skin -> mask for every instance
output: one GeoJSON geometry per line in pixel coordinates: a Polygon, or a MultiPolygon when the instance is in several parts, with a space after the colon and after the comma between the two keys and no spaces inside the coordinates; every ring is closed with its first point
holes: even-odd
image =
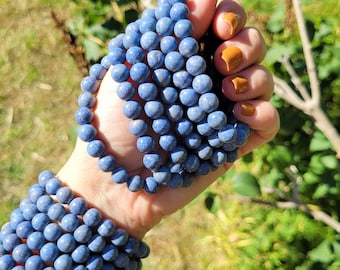
{"type": "MultiPolygon", "coordinates": [[[[255,28],[244,28],[246,21],[246,14],[241,5],[236,1],[230,0],[217,1],[205,0],[188,0],[188,5],[191,12],[190,18],[193,23],[194,31],[194,37],[199,38],[207,29],[211,23],[216,35],[223,40],[215,55],[215,65],[225,77],[221,91],[229,98],[236,102],[234,109],[235,116],[241,121],[248,124],[254,131],[250,136],[247,143],[238,151],[240,157],[274,138],[280,127],[278,113],[268,101],[273,93],[273,82],[270,72],[260,64],[266,53],[265,43],[260,33],[255,28]],[[222,49],[230,45],[236,46],[241,49],[243,56],[241,63],[236,69],[229,73],[225,71],[225,63],[220,57],[222,49]],[[232,89],[231,79],[237,76],[243,76],[249,80],[249,90],[241,94],[237,94],[227,89],[232,89]],[[239,22],[235,32],[230,35],[230,26],[223,21],[224,12],[232,12],[239,17],[239,22]],[[253,105],[255,109],[254,114],[249,116],[242,114],[241,105],[243,101],[253,105]]],[[[125,184],[116,184],[112,182],[110,173],[101,172],[98,168],[96,159],[89,156],[86,151],[87,144],[78,140],[71,156],[59,172],[58,177],[78,195],[86,199],[90,206],[96,207],[102,211],[104,217],[110,218],[120,227],[124,228],[132,235],[140,239],[165,216],[170,215],[186,205],[230,168],[233,164],[226,164],[208,175],[196,178],[191,187],[173,190],[163,187],[157,194],[149,195],[143,191],[135,193],[129,191],[125,184]]],[[[147,171],[143,170],[142,155],[135,147],[136,137],[130,134],[128,129],[129,121],[122,113],[121,107],[123,103],[115,94],[116,84],[110,77],[109,71],[103,81],[97,96],[97,105],[95,109],[95,119],[93,123],[99,132],[99,138],[104,141],[108,149],[116,158],[118,164],[125,167],[132,174],[147,175],[147,171]]]]}

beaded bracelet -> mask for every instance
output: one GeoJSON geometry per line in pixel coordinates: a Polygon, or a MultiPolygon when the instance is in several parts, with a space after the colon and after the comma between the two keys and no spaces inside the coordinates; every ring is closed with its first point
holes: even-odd
{"type": "Polygon", "coordinates": [[[42,171],[38,178],[38,183],[30,187],[28,196],[21,201],[19,207],[10,214],[10,221],[2,226],[0,234],[0,270],[15,269],[25,269],[29,270],[52,269],[60,270],[77,269],[121,269],[134,270],[141,269],[142,265],[141,259],[149,256],[150,250],[146,243],[131,236],[122,228],[117,228],[111,219],[103,219],[99,210],[95,208],[89,208],[83,198],[75,196],[70,188],[62,185],[61,181],[50,171],[42,171]]]}

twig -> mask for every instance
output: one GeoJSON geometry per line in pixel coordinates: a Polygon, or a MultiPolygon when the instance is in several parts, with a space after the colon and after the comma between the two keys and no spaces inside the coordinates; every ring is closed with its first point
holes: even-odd
{"type": "Polygon", "coordinates": [[[276,202],[272,202],[260,199],[258,199],[246,197],[236,195],[232,195],[228,194],[229,195],[225,195],[226,199],[233,200],[250,203],[254,203],[268,206],[273,207],[280,209],[296,209],[308,214],[314,218],[314,219],[323,223],[334,229],[337,233],[340,233],[340,222],[339,222],[326,213],[320,210],[315,210],[310,208],[308,205],[291,201],[283,202],[282,201],[276,202]]]}

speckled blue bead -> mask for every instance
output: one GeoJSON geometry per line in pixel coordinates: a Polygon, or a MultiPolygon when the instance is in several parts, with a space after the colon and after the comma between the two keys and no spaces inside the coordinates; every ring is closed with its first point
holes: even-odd
{"type": "Polygon", "coordinates": [[[116,37],[115,37],[109,41],[108,46],[109,51],[111,51],[115,48],[117,47],[122,48],[123,48],[123,38],[125,34],[123,33],[118,34],[116,37]]]}
{"type": "Polygon", "coordinates": [[[163,105],[160,101],[154,100],[152,101],[147,101],[144,106],[144,110],[147,116],[152,119],[156,119],[162,116],[164,110],[164,106],[163,105]]]}
{"type": "Polygon", "coordinates": [[[48,242],[41,247],[40,251],[40,255],[41,259],[45,262],[52,262],[59,256],[60,252],[56,244],[52,242],[48,242]]]}
{"type": "Polygon", "coordinates": [[[140,103],[136,101],[132,100],[126,101],[123,107],[123,112],[125,116],[131,119],[135,119],[139,117],[139,116],[142,111],[142,107],[140,103]]]}
{"type": "Polygon", "coordinates": [[[186,136],[184,141],[186,146],[190,149],[196,149],[201,145],[202,139],[202,138],[198,133],[194,132],[186,136]]]}
{"type": "Polygon", "coordinates": [[[169,17],[170,15],[171,5],[167,4],[163,4],[159,3],[158,4],[155,9],[155,16],[158,20],[159,19],[163,17],[169,17]]]}
{"type": "Polygon", "coordinates": [[[210,126],[215,129],[222,129],[227,123],[227,118],[224,112],[222,111],[215,111],[208,114],[207,121],[210,126]]]}
{"type": "Polygon", "coordinates": [[[25,269],[28,270],[41,270],[45,267],[44,266],[42,259],[37,255],[33,255],[28,258],[25,263],[25,269]]]}
{"type": "Polygon", "coordinates": [[[157,86],[153,83],[147,82],[148,83],[143,83],[138,86],[138,93],[139,97],[146,101],[154,100],[157,96],[158,92],[158,90],[157,86]]]}
{"type": "Polygon", "coordinates": [[[156,29],[156,22],[157,22],[154,17],[154,9],[146,9],[148,10],[144,10],[141,17],[139,25],[139,31],[143,34],[150,31],[155,31],[156,29]]]}
{"type": "Polygon", "coordinates": [[[141,18],[146,18],[150,17],[151,18],[155,18],[155,8],[149,8],[145,9],[142,13],[141,18]]]}
{"type": "Polygon", "coordinates": [[[39,184],[36,184],[32,185],[29,189],[29,194],[30,200],[34,203],[36,203],[39,198],[40,197],[45,194],[45,191],[43,187],[42,188],[39,184]]]}
{"type": "Polygon", "coordinates": [[[17,246],[13,249],[12,255],[13,259],[18,263],[24,263],[31,255],[31,251],[26,244],[21,244],[17,246]]]}
{"type": "Polygon", "coordinates": [[[129,124],[129,130],[131,133],[132,134],[138,137],[140,136],[144,136],[148,129],[148,125],[147,122],[142,119],[134,119],[136,120],[131,120],[129,124]]]}
{"type": "Polygon", "coordinates": [[[233,127],[234,126],[229,124],[225,126],[225,127],[218,131],[218,136],[220,140],[224,143],[231,143],[235,141],[237,134],[236,129],[233,127]]]}
{"type": "Polygon", "coordinates": [[[89,226],[94,226],[98,225],[102,218],[102,216],[100,212],[95,208],[89,208],[85,213],[83,217],[83,223],[89,226]]]}
{"type": "Polygon", "coordinates": [[[129,82],[122,82],[117,86],[116,91],[117,95],[123,100],[129,100],[134,96],[136,91],[135,90],[134,86],[129,82]]]}
{"type": "Polygon", "coordinates": [[[112,181],[116,183],[125,183],[128,179],[128,173],[126,169],[121,167],[119,167],[112,172],[111,177],[112,181]]]}
{"type": "Polygon", "coordinates": [[[60,221],[66,214],[67,213],[65,208],[62,204],[56,203],[58,204],[53,204],[48,210],[47,214],[51,220],[60,221]]]}
{"type": "Polygon", "coordinates": [[[169,121],[168,119],[164,117],[159,117],[161,118],[154,119],[152,123],[152,128],[155,133],[161,135],[165,134],[169,132],[171,126],[169,121]]]}
{"type": "Polygon", "coordinates": [[[128,265],[129,261],[129,256],[125,253],[120,252],[113,262],[116,267],[119,268],[124,268],[128,265]]]}
{"type": "Polygon", "coordinates": [[[72,268],[72,264],[73,264],[71,256],[67,254],[62,254],[55,260],[53,265],[55,269],[56,270],[71,270],[72,268]]]}
{"type": "Polygon", "coordinates": [[[196,128],[199,134],[201,134],[203,136],[208,136],[212,134],[213,132],[214,134],[214,129],[210,127],[210,126],[206,120],[205,120],[201,121],[201,122],[197,124],[196,128]]]}
{"type": "Polygon", "coordinates": [[[90,251],[87,245],[80,245],[74,249],[71,255],[73,261],[77,263],[86,263],[87,259],[88,260],[90,253],[90,251]]]}
{"type": "Polygon", "coordinates": [[[182,106],[177,104],[173,104],[169,106],[168,107],[166,110],[166,114],[169,120],[173,122],[176,122],[180,120],[183,116],[184,112],[182,106]]]}
{"type": "Polygon", "coordinates": [[[68,187],[62,187],[60,188],[59,188],[56,194],[56,197],[59,202],[63,204],[69,204],[73,198],[74,196],[73,191],[68,187]]]}
{"type": "Polygon", "coordinates": [[[237,150],[232,150],[234,151],[229,151],[227,154],[227,158],[226,162],[231,163],[235,162],[236,161],[238,157],[237,150]]]}
{"type": "Polygon", "coordinates": [[[212,169],[212,167],[211,163],[207,161],[202,161],[204,162],[200,162],[200,165],[198,169],[197,170],[197,175],[206,175],[210,173],[212,169]]]}
{"type": "Polygon", "coordinates": [[[218,132],[218,131],[213,132],[211,135],[208,136],[207,140],[210,146],[215,147],[213,148],[218,148],[222,146],[223,144],[223,142],[219,139],[218,132]]]}
{"type": "MultiPolygon", "coordinates": [[[[117,48],[112,48],[106,56],[107,60],[110,65],[115,65],[122,64],[124,63],[126,58],[125,57],[125,50],[121,49],[123,48],[115,47],[117,48]]],[[[104,65],[105,68],[108,69],[107,66],[108,65],[104,65]]]]}
{"type": "MultiPolygon", "coordinates": [[[[24,200],[23,198],[19,205],[20,210],[23,211],[24,211],[24,210],[27,206],[32,204],[32,203],[29,197],[25,197],[24,200]]],[[[14,210],[17,211],[17,210],[18,209],[14,210]]]]}
{"type": "Polygon", "coordinates": [[[110,244],[106,246],[102,252],[102,254],[101,255],[104,260],[108,262],[113,262],[118,255],[119,252],[117,247],[114,245],[110,244]]]}
{"type": "Polygon", "coordinates": [[[61,227],[62,227],[64,231],[69,232],[74,232],[74,231],[80,224],[80,222],[77,216],[69,213],[64,216],[61,221],[61,227]]]}
{"type": "Polygon", "coordinates": [[[46,184],[46,186],[45,188],[47,193],[53,195],[55,195],[56,194],[58,189],[62,187],[62,185],[61,181],[57,178],[53,177],[54,178],[50,178],[46,184]]]}
{"type": "Polygon", "coordinates": [[[42,246],[46,243],[46,240],[42,232],[38,231],[31,233],[27,239],[27,247],[32,250],[40,250],[42,246]]]}
{"type": "Polygon", "coordinates": [[[82,141],[89,142],[95,139],[97,134],[97,131],[92,125],[88,124],[83,124],[85,125],[81,125],[78,130],[78,136],[82,141]]]}
{"type": "Polygon", "coordinates": [[[183,165],[187,172],[193,172],[197,170],[199,166],[200,162],[198,157],[196,155],[190,154],[187,157],[187,158],[183,165]]]}
{"type": "Polygon", "coordinates": [[[151,136],[147,135],[143,136],[142,136],[137,139],[136,146],[139,151],[143,153],[146,153],[154,150],[156,145],[155,139],[151,136]]]}
{"type": "Polygon", "coordinates": [[[24,221],[20,223],[19,223],[16,229],[16,233],[19,238],[23,239],[27,239],[27,238],[34,230],[32,226],[30,221],[24,221]]]}
{"type": "Polygon", "coordinates": [[[165,36],[161,39],[160,43],[160,47],[161,51],[165,54],[169,54],[168,53],[176,50],[178,46],[178,43],[176,38],[172,36],[165,36]]]}
{"type": "Polygon", "coordinates": [[[194,55],[189,58],[186,63],[186,69],[190,75],[195,76],[197,76],[205,72],[206,68],[206,63],[203,57],[198,55],[194,55]]]}
{"type": "Polygon", "coordinates": [[[98,255],[94,255],[90,256],[86,264],[86,268],[90,270],[103,269],[103,267],[104,263],[102,257],[98,255]]]}
{"type": "Polygon", "coordinates": [[[118,228],[112,236],[111,239],[112,244],[119,247],[125,245],[128,240],[129,237],[127,233],[124,229],[118,228]]]}
{"type": "Polygon", "coordinates": [[[4,249],[9,252],[13,250],[17,245],[21,244],[21,241],[19,237],[16,233],[12,233],[5,235],[3,238],[2,244],[4,249]]]}
{"type": "Polygon", "coordinates": [[[37,212],[38,214],[38,210],[35,204],[32,204],[28,205],[24,208],[22,212],[23,216],[26,220],[30,220],[34,217],[37,212]]]}
{"type": "Polygon", "coordinates": [[[219,101],[217,96],[213,93],[206,93],[201,95],[198,101],[199,106],[206,112],[209,113],[217,109],[219,105],[219,101]]]}
{"type": "Polygon", "coordinates": [[[44,170],[41,172],[40,173],[38,177],[38,180],[39,184],[43,187],[45,187],[47,182],[50,178],[54,177],[54,173],[48,170],[44,170]]]}
{"type": "Polygon", "coordinates": [[[133,175],[129,177],[127,181],[127,186],[130,191],[135,192],[142,190],[144,185],[144,180],[140,177],[142,176],[137,175],[133,175]]]}
{"type": "Polygon", "coordinates": [[[193,107],[189,107],[187,111],[187,115],[188,119],[192,121],[193,122],[198,123],[204,120],[206,116],[206,114],[200,106],[191,106],[193,107]]]}
{"type": "Polygon", "coordinates": [[[132,237],[129,237],[129,238],[127,242],[124,246],[124,250],[127,254],[132,256],[136,254],[139,248],[140,240],[139,242],[136,238],[132,237]]]}
{"type": "Polygon", "coordinates": [[[87,146],[87,151],[90,156],[95,157],[99,157],[103,155],[105,151],[105,146],[103,142],[99,140],[93,140],[89,142],[87,146]]]}
{"type": "Polygon", "coordinates": [[[184,88],[186,89],[182,89],[179,94],[179,99],[183,105],[188,106],[188,107],[193,106],[198,102],[199,96],[196,91],[192,88],[184,88]]]}
{"type": "Polygon", "coordinates": [[[141,35],[140,44],[143,49],[149,51],[156,49],[159,47],[160,40],[158,35],[154,32],[152,31],[148,31],[141,35]]]}
{"type": "Polygon", "coordinates": [[[179,52],[175,51],[172,51],[166,54],[168,55],[165,56],[164,63],[166,68],[171,71],[174,72],[178,71],[183,68],[185,62],[183,57],[179,52]]]}
{"type": "Polygon", "coordinates": [[[89,76],[84,78],[81,80],[81,89],[85,92],[96,93],[98,89],[99,85],[99,82],[93,77],[89,76]]]}
{"type": "Polygon", "coordinates": [[[200,145],[197,149],[197,154],[200,159],[205,160],[209,160],[213,152],[213,148],[207,144],[204,144],[200,145]]]}
{"type": "Polygon", "coordinates": [[[166,87],[170,85],[171,80],[171,76],[170,72],[167,69],[161,68],[154,70],[153,77],[152,77],[154,82],[159,86],[162,87],[166,87]]]}
{"type": "Polygon", "coordinates": [[[183,39],[183,38],[191,36],[193,29],[191,21],[187,19],[181,19],[176,22],[174,26],[174,32],[175,36],[179,38],[179,39],[183,39]]]}
{"type": "Polygon", "coordinates": [[[116,161],[114,157],[115,156],[110,155],[107,155],[100,157],[98,161],[98,166],[102,171],[107,172],[113,171],[116,167],[116,161]]]}
{"type": "Polygon", "coordinates": [[[172,163],[179,164],[177,163],[182,163],[186,160],[187,156],[187,150],[182,146],[177,146],[171,151],[170,151],[169,155],[169,159],[172,163]]]}
{"type": "Polygon", "coordinates": [[[204,74],[202,74],[195,77],[192,82],[192,86],[195,91],[200,94],[203,94],[208,92],[211,91],[213,84],[212,80],[211,79],[208,75],[204,74]]]}
{"type": "Polygon", "coordinates": [[[247,140],[248,135],[246,131],[242,129],[237,129],[236,135],[235,142],[234,142],[237,147],[239,147],[245,144],[247,140]]]}
{"type": "Polygon", "coordinates": [[[86,201],[82,198],[80,197],[76,197],[70,202],[69,206],[69,210],[72,214],[77,215],[83,215],[87,210],[87,205],[86,201]]]}
{"type": "Polygon", "coordinates": [[[92,236],[88,243],[88,247],[90,251],[97,253],[102,252],[105,247],[106,243],[104,238],[101,236],[97,234],[92,236]]]}
{"type": "Polygon", "coordinates": [[[188,58],[198,53],[199,47],[198,43],[194,38],[190,37],[185,37],[187,38],[182,39],[179,44],[178,47],[179,52],[185,57],[188,58]]]}
{"type": "Polygon", "coordinates": [[[92,230],[88,225],[84,224],[82,224],[75,230],[73,235],[74,235],[75,240],[80,243],[86,243],[91,239],[92,235],[92,230]]]}
{"type": "Polygon", "coordinates": [[[93,65],[92,65],[89,70],[89,75],[94,78],[98,80],[102,80],[104,77],[107,71],[107,69],[103,67],[103,66],[98,63],[97,63],[93,65]]]}
{"type": "Polygon", "coordinates": [[[0,256],[0,269],[12,269],[15,265],[16,263],[11,255],[7,254],[0,256]]]}
{"type": "Polygon", "coordinates": [[[126,81],[129,77],[129,70],[127,66],[123,64],[116,64],[118,65],[114,65],[111,70],[111,76],[113,80],[120,83],[126,81]]]}
{"type": "Polygon", "coordinates": [[[46,213],[37,213],[32,219],[31,223],[33,228],[38,231],[43,231],[45,227],[49,224],[50,220],[50,219],[46,213]]]}
{"type": "Polygon", "coordinates": [[[172,104],[176,103],[176,102],[178,98],[178,93],[176,89],[172,87],[165,87],[161,92],[161,98],[163,102],[163,103],[168,104],[172,104]]]}
{"type": "Polygon", "coordinates": [[[157,169],[157,170],[153,172],[153,177],[157,183],[164,184],[166,183],[170,180],[171,176],[171,173],[168,167],[166,166],[161,166],[161,167],[157,169]]]}
{"type": "Polygon", "coordinates": [[[99,224],[97,230],[100,236],[101,235],[103,237],[111,237],[114,233],[116,229],[116,227],[112,220],[108,219],[105,219],[99,224]]]}
{"type": "Polygon", "coordinates": [[[212,155],[211,160],[212,165],[215,166],[219,166],[223,164],[227,161],[227,153],[220,149],[216,149],[212,155]]]}
{"type": "Polygon", "coordinates": [[[140,38],[140,34],[134,31],[129,31],[131,32],[126,33],[123,38],[123,44],[126,49],[128,49],[133,46],[139,46],[140,38]]]}
{"type": "Polygon", "coordinates": [[[164,60],[164,56],[162,52],[158,50],[153,50],[148,52],[146,57],[147,59],[147,64],[148,64],[150,68],[155,69],[161,68],[163,66],[164,60]]]}
{"type": "Polygon", "coordinates": [[[170,10],[170,18],[174,20],[174,21],[178,21],[178,20],[187,18],[189,14],[189,10],[187,6],[183,3],[174,3],[170,10]]]}
{"type": "Polygon", "coordinates": [[[193,129],[193,125],[192,122],[186,119],[181,119],[176,123],[175,130],[177,134],[183,137],[187,136],[192,133],[193,129]]]}
{"type": "Polygon", "coordinates": [[[160,155],[161,154],[155,153],[146,153],[143,157],[143,163],[145,167],[151,170],[155,170],[161,166],[162,164],[162,159],[160,155]]]}
{"type": "Polygon", "coordinates": [[[65,233],[61,235],[57,241],[57,246],[60,251],[64,253],[69,253],[73,251],[76,246],[76,241],[73,235],[69,233],[65,233]]]}
{"type": "Polygon", "coordinates": [[[133,65],[132,65],[130,69],[130,78],[134,81],[138,83],[143,83],[148,80],[149,76],[150,76],[150,72],[149,68],[146,64],[142,63],[137,63],[133,65]]]}
{"type": "Polygon", "coordinates": [[[177,145],[177,137],[172,134],[164,134],[160,136],[159,140],[159,144],[163,150],[167,151],[168,152],[174,149],[177,145]]]}
{"type": "Polygon", "coordinates": [[[80,94],[78,98],[78,103],[79,107],[84,107],[91,108],[95,105],[96,101],[96,99],[92,93],[88,92],[84,92],[80,94]]]}
{"type": "Polygon", "coordinates": [[[20,209],[16,209],[20,211],[14,211],[16,212],[15,215],[12,211],[10,219],[10,224],[11,228],[15,230],[18,225],[19,224],[25,220],[25,218],[23,214],[20,209]]]}
{"type": "Polygon", "coordinates": [[[52,242],[57,240],[60,236],[62,234],[62,230],[61,226],[56,223],[50,223],[45,227],[43,232],[44,236],[48,241],[52,241],[52,242]]]}

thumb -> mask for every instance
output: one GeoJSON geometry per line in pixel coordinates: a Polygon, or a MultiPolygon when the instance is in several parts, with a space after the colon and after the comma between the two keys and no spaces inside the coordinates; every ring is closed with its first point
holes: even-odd
{"type": "Polygon", "coordinates": [[[199,38],[208,30],[209,26],[211,23],[215,13],[217,0],[187,0],[187,5],[190,11],[190,13],[189,18],[193,25],[193,37],[198,39],[199,38]]]}

